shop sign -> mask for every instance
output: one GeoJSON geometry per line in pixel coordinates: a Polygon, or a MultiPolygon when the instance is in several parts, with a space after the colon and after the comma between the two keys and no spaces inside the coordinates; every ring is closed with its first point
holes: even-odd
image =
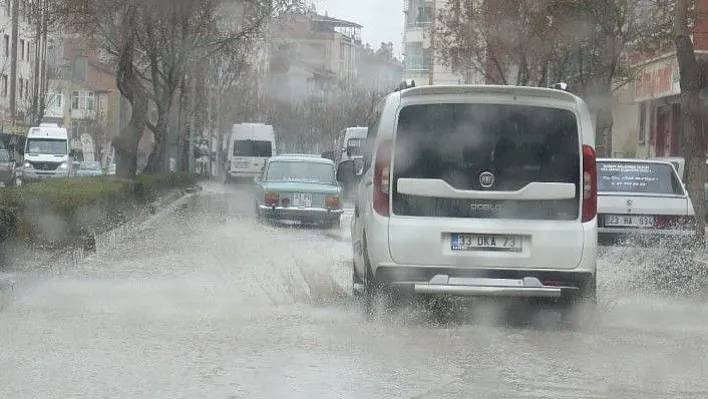
{"type": "Polygon", "coordinates": [[[634,86],[634,98],[635,102],[639,102],[659,98],[676,95],[680,93],[678,65],[674,55],[649,63],[642,67],[635,77],[634,86]]]}

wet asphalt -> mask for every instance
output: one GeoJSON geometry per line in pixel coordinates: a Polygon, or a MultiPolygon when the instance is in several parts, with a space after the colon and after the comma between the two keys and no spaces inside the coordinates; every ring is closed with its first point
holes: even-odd
{"type": "Polygon", "coordinates": [[[157,216],[134,236],[99,245],[97,253],[80,259],[35,256],[10,266],[14,289],[0,291],[0,398],[540,398],[708,398],[708,304],[645,294],[632,283],[644,263],[656,257],[648,251],[605,250],[599,266],[600,308],[596,321],[576,332],[561,328],[554,310],[542,308],[528,324],[509,324],[497,304],[450,304],[446,318],[420,307],[407,307],[368,322],[351,295],[349,211],[339,230],[283,225],[265,225],[255,222],[249,186],[208,183],[203,191],[157,216]]]}

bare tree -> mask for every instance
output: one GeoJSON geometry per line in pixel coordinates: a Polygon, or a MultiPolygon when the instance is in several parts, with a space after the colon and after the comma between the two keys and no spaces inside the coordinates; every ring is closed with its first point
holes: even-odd
{"type": "Polygon", "coordinates": [[[49,0],[23,0],[25,10],[32,28],[32,38],[35,45],[34,52],[33,81],[31,99],[31,104],[27,112],[32,126],[40,123],[44,115],[46,104],[46,98],[48,87],[47,80],[50,74],[47,69],[49,66],[47,55],[48,35],[57,28],[63,14],[61,8],[63,3],[49,0]]]}
{"type": "Polygon", "coordinates": [[[196,72],[199,68],[193,68],[194,64],[200,65],[200,61],[213,55],[230,49],[233,43],[249,39],[260,34],[263,27],[274,14],[290,8],[294,3],[290,0],[277,0],[267,1],[249,0],[226,2],[228,6],[237,6],[238,12],[229,16],[233,21],[228,25],[222,23],[220,15],[224,3],[216,0],[151,0],[147,10],[158,9],[159,13],[144,13],[143,23],[144,33],[140,39],[140,47],[146,57],[149,68],[149,79],[152,84],[153,99],[157,107],[158,119],[155,125],[148,123],[148,127],[153,131],[155,146],[145,171],[157,171],[163,168],[165,151],[164,138],[166,133],[168,117],[177,91],[188,72],[196,72]]]}
{"type": "Polygon", "coordinates": [[[658,42],[667,35],[667,28],[670,24],[669,14],[663,11],[669,7],[669,0],[586,0],[562,2],[547,0],[497,0],[493,1],[453,0],[438,18],[438,40],[442,47],[442,61],[464,75],[479,74],[492,83],[545,86],[552,82],[564,81],[570,84],[573,91],[585,98],[598,116],[596,126],[600,153],[610,156],[612,123],[612,95],[614,90],[632,79],[634,74],[622,60],[627,51],[642,50],[658,42]]]}
{"type": "Polygon", "coordinates": [[[137,145],[146,126],[151,130],[155,139],[155,145],[146,168],[148,172],[161,170],[164,166],[165,136],[176,93],[180,88],[192,64],[226,48],[232,43],[260,33],[260,29],[274,13],[293,4],[293,0],[233,0],[229,1],[209,0],[128,0],[120,3],[110,0],[61,0],[69,23],[92,35],[114,59],[116,66],[118,88],[131,104],[132,116],[128,126],[115,141],[118,174],[128,178],[136,175],[137,145]],[[236,29],[218,29],[220,12],[224,6],[235,6],[244,12],[239,17],[230,16],[237,21],[236,29]],[[154,103],[157,110],[157,119],[154,124],[147,120],[149,101],[154,103]],[[128,162],[130,166],[121,167],[122,162],[128,162]]]}
{"type": "Polygon", "coordinates": [[[696,217],[696,230],[699,244],[705,247],[705,212],[706,212],[704,187],[706,180],[705,166],[706,160],[706,140],[701,124],[702,117],[701,110],[700,90],[708,85],[708,78],[706,68],[700,68],[695,53],[689,30],[690,2],[686,0],[677,0],[674,18],[673,34],[679,70],[681,120],[682,134],[682,149],[686,164],[686,176],[687,188],[695,209],[696,217]]]}

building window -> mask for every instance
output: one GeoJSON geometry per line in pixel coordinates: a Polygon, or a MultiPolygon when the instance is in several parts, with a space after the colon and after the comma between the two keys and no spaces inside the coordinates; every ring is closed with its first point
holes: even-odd
{"type": "Polygon", "coordinates": [[[9,57],[10,51],[10,39],[9,35],[4,35],[4,53],[5,57],[9,57]]]}
{"type": "Polygon", "coordinates": [[[24,60],[25,58],[25,42],[22,38],[19,43],[20,43],[20,53],[19,58],[20,60],[24,60]]]}
{"type": "Polygon", "coordinates": [[[94,110],[94,93],[86,91],[74,91],[72,97],[72,109],[77,110],[94,110]]]}
{"type": "Polygon", "coordinates": [[[24,91],[23,78],[19,78],[18,81],[19,90],[19,94],[18,94],[20,99],[23,99],[24,91]]]}
{"type": "Polygon", "coordinates": [[[61,109],[63,106],[63,92],[60,90],[50,91],[47,95],[46,106],[48,108],[61,109]]]}
{"type": "Polygon", "coordinates": [[[406,45],[405,50],[405,68],[408,70],[425,70],[429,69],[430,65],[430,60],[429,53],[423,49],[423,46],[421,42],[415,43],[410,43],[406,45]]]}
{"type": "Polygon", "coordinates": [[[8,95],[8,76],[6,75],[2,75],[1,79],[1,83],[2,87],[1,88],[3,97],[7,97],[8,95]]]}

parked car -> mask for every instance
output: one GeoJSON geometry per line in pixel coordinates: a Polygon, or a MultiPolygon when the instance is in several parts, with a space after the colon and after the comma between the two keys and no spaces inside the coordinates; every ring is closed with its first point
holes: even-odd
{"type": "MultiPolygon", "coordinates": [[[[668,161],[676,168],[678,175],[683,183],[686,184],[686,176],[685,159],[682,157],[657,157],[653,159],[664,161],[668,161]]],[[[708,181],[704,185],[704,190],[706,201],[706,205],[708,205],[708,181]]],[[[708,177],[708,160],[706,160],[705,167],[706,168],[705,172],[708,177]]],[[[708,222],[708,213],[706,213],[705,218],[706,222],[708,222]]]]}
{"type": "Polygon", "coordinates": [[[670,161],[630,159],[598,159],[598,234],[599,242],[604,245],[648,245],[655,246],[666,240],[671,247],[684,243],[690,243],[695,236],[695,214],[693,206],[677,171],[670,161]]]}
{"type": "Polygon", "coordinates": [[[76,173],[76,177],[91,177],[100,176],[104,174],[102,168],[101,163],[97,161],[84,161],[80,163],[76,173]]]}
{"type": "MultiPolygon", "coordinates": [[[[685,182],[685,159],[682,157],[656,157],[655,160],[664,161],[668,161],[673,165],[677,172],[682,182],[685,182]]],[[[707,163],[708,166],[708,160],[707,163]]]]}
{"type": "MultiPolygon", "coordinates": [[[[596,298],[597,228],[596,210],[597,198],[593,121],[585,101],[564,90],[511,86],[441,86],[410,87],[390,94],[376,106],[369,132],[363,175],[358,185],[351,231],[353,250],[353,284],[355,296],[362,297],[368,314],[373,314],[373,299],[383,290],[394,298],[403,293],[425,295],[529,297],[557,305],[565,323],[574,323],[579,305],[593,306],[596,298]]],[[[357,171],[353,161],[345,161],[339,167],[340,178],[350,178],[357,171]]]]}
{"type": "Polygon", "coordinates": [[[5,148],[0,148],[0,185],[5,187],[13,185],[15,176],[17,163],[11,156],[9,152],[5,148]]]}
{"type": "Polygon", "coordinates": [[[343,194],[342,189],[336,179],[334,162],[328,159],[317,156],[292,154],[276,156],[267,160],[261,177],[254,179],[257,187],[254,202],[256,215],[262,219],[299,221],[303,223],[314,223],[323,224],[328,227],[339,226],[342,213],[343,194]]]}

